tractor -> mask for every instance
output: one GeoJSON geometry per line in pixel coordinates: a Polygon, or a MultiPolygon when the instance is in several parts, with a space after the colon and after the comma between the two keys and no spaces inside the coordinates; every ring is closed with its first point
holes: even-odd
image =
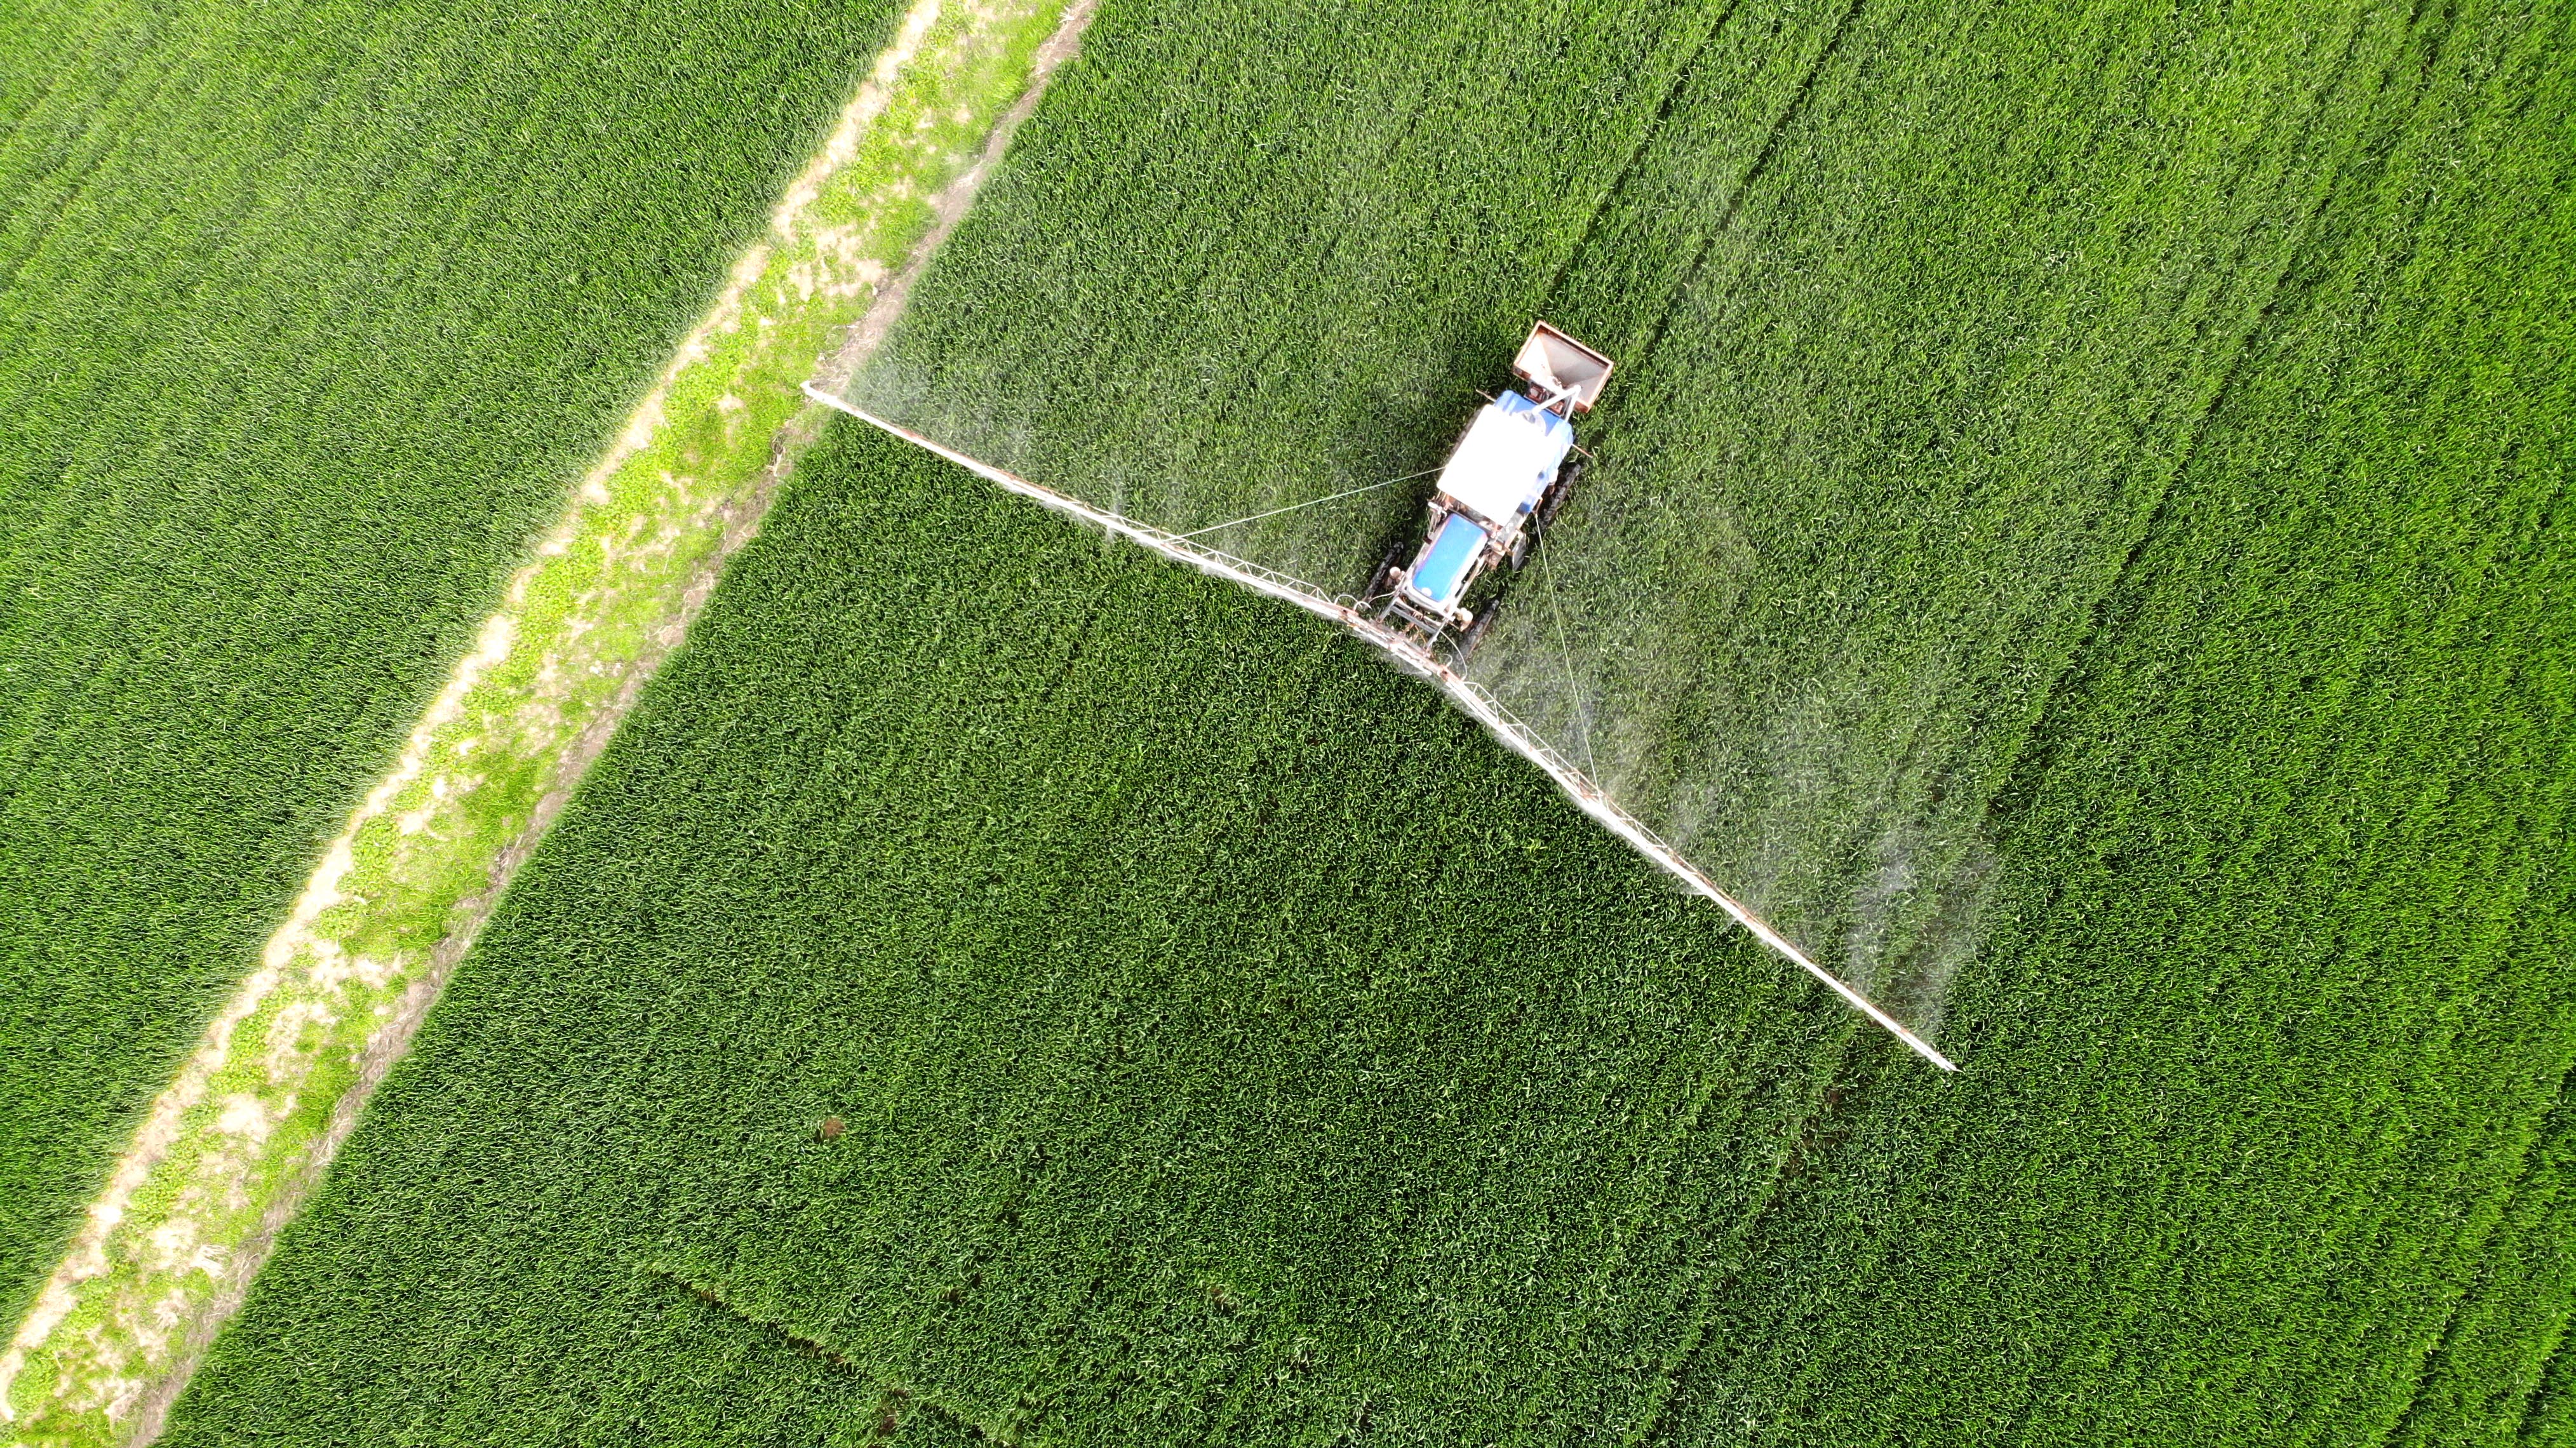
{"type": "Polygon", "coordinates": [[[1428,650],[1449,638],[1462,662],[1491,621],[1495,588],[1468,606],[1479,585],[1525,563],[1535,534],[1553,519],[1580,470],[1571,418],[1592,409],[1614,366],[1611,359],[1541,320],[1514,356],[1512,372],[1528,384],[1526,393],[1508,390],[1476,411],[1438,475],[1419,544],[1398,546],[1381,567],[1366,596],[1380,623],[1428,650]]]}

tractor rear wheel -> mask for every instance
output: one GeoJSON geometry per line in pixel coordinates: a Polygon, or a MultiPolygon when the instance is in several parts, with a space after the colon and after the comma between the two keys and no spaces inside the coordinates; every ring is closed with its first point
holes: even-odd
{"type": "Polygon", "coordinates": [[[1455,658],[1460,665],[1466,663],[1479,642],[1491,626],[1496,607],[1490,602],[1485,609],[1476,616],[1469,626],[1459,637],[1455,647],[1455,658]]]}
{"type": "Polygon", "coordinates": [[[1583,471],[1583,461],[1578,457],[1569,459],[1556,479],[1545,492],[1533,517],[1540,528],[1551,524],[1583,471]]]}

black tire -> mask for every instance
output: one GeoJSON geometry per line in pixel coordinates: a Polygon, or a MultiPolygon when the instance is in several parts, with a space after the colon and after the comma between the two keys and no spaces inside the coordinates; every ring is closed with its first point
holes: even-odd
{"type": "Polygon", "coordinates": [[[1569,491],[1568,480],[1561,476],[1543,495],[1533,514],[1533,523],[1538,528],[1543,529],[1552,524],[1569,491]]]}
{"type": "Polygon", "coordinates": [[[1490,627],[1493,619],[1495,610],[1494,603],[1490,602],[1459,637],[1455,647],[1455,658],[1458,663],[1464,664],[1490,627]]]}
{"type": "Polygon", "coordinates": [[[1365,599],[1375,599],[1392,593],[1407,558],[1410,544],[1400,539],[1385,555],[1378,569],[1373,574],[1365,599]]]}

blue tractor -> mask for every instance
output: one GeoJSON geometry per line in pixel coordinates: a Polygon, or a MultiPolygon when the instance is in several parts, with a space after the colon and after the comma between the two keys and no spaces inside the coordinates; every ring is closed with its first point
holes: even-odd
{"type": "Polygon", "coordinates": [[[1401,546],[1382,569],[1366,595],[1380,622],[1429,648],[1451,637],[1462,660],[1491,620],[1491,600],[1480,611],[1467,603],[1480,582],[1502,567],[1519,568],[1537,531],[1551,520],[1575,478],[1573,416],[1591,409],[1613,369],[1612,360],[1542,320],[1514,356],[1513,372],[1529,384],[1526,394],[1509,391],[1478,410],[1444,466],[1430,500],[1426,529],[1409,559],[1401,546]]]}

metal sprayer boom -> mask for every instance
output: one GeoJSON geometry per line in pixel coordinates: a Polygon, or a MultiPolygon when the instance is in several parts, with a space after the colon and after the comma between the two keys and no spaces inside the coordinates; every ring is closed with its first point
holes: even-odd
{"type": "Polygon", "coordinates": [[[1765,945],[1809,973],[1857,1011],[1899,1039],[1916,1054],[1945,1072],[1957,1070],[1956,1064],[1869,999],[1819,965],[1751,909],[1721,889],[1542,740],[1479,685],[1463,677],[1416,642],[1364,615],[1351,600],[1336,597],[1305,581],[1104,510],[981,461],[859,407],[807,381],[802,389],[811,400],[852,416],[1052,510],[1092,524],[1169,559],[1234,582],[1337,623],[1386,653],[1403,669],[1438,684],[1452,700],[1504,744],[1540,768],[1578,808],[1698,894],[1712,901],[1765,945]]]}

